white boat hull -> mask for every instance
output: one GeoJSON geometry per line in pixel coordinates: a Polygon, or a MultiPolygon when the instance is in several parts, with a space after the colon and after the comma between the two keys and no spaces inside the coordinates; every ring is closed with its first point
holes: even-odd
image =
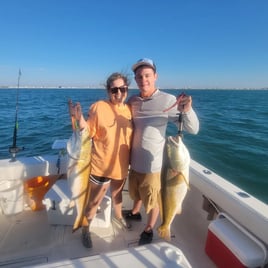
{"type": "MultiPolygon", "coordinates": [[[[172,228],[172,236],[171,243],[177,246],[185,254],[185,260],[189,260],[189,265],[181,267],[216,267],[205,253],[205,246],[209,223],[206,212],[202,208],[202,196],[213,204],[218,212],[224,212],[249,232],[264,245],[264,250],[266,255],[268,246],[268,206],[218,175],[191,159],[190,170],[190,190],[186,197],[181,215],[175,218],[172,228]]],[[[62,260],[66,267],[73,265],[70,259],[95,255],[97,259],[101,256],[106,258],[112,256],[109,252],[121,252],[122,260],[132,255],[135,249],[125,252],[119,251],[136,244],[145,222],[134,225],[134,231],[123,235],[107,228],[107,235],[102,229],[100,238],[100,231],[96,229],[96,235],[93,239],[94,249],[90,253],[84,249],[80,241],[79,234],[72,235],[69,227],[58,226],[55,230],[44,220],[45,211],[31,213],[25,203],[19,212],[10,210],[8,215],[0,215],[1,226],[0,231],[1,250],[0,263],[3,267],[20,267],[20,263],[33,264],[31,260],[36,260],[39,264],[62,260]],[[22,248],[16,241],[22,241],[28,245],[22,248]],[[29,230],[22,231],[20,224],[29,230]],[[39,258],[41,251],[45,258],[39,258]],[[57,240],[50,242],[49,237],[57,240]],[[24,255],[28,257],[23,261],[24,255]],[[55,231],[61,236],[55,235],[55,231]],[[61,250],[55,250],[60,246],[61,250]]],[[[2,187],[7,181],[22,183],[37,176],[45,176],[65,174],[67,169],[67,156],[48,156],[24,157],[18,157],[15,162],[8,159],[0,160],[0,198],[10,190],[2,187]]],[[[124,193],[124,208],[129,209],[133,206],[126,189],[124,193]]],[[[158,243],[160,238],[156,237],[154,242],[158,243]]],[[[13,198],[10,205],[17,201],[13,198]]],[[[90,263],[93,258],[85,260],[90,263]]],[[[146,218],[143,210],[144,222],[146,218]]]]}

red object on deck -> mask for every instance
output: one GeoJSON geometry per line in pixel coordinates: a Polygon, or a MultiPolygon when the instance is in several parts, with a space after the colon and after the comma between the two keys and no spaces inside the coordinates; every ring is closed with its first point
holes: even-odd
{"type": "Polygon", "coordinates": [[[229,267],[236,268],[243,268],[247,267],[243,265],[237,258],[214,233],[209,230],[208,232],[206,245],[205,250],[207,254],[210,258],[217,266],[219,268],[225,268],[229,267]]]}
{"type": "Polygon", "coordinates": [[[255,237],[240,225],[224,213],[220,213],[218,218],[214,220],[209,224],[207,238],[205,247],[205,251],[212,261],[220,268],[234,268],[257,267],[263,267],[267,259],[267,250],[262,242],[255,237]]]}

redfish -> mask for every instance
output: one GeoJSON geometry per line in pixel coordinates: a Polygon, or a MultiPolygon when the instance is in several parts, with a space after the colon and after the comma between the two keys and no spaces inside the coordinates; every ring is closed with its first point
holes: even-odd
{"type": "Polygon", "coordinates": [[[162,173],[161,176],[161,189],[160,212],[162,222],[158,229],[158,235],[166,240],[170,240],[171,238],[170,228],[176,214],[180,214],[182,209],[182,204],[187,192],[189,185],[189,175],[190,155],[188,150],[184,144],[180,135],[173,137],[169,136],[166,141],[162,173]]]}
{"type": "Polygon", "coordinates": [[[67,178],[70,189],[72,194],[71,203],[74,203],[76,208],[76,218],[74,222],[72,231],[74,232],[78,229],[83,226],[87,226],[87,220],[84,213],[89,198],[90,190],[89,178],[91,170],[91,148],[92,144],[88,129],[86,128],[81,131],[74,126],[74,122],[72,117],[73,133],[71,137],[67,143],[68,163],[67,172],[67,178]]]}

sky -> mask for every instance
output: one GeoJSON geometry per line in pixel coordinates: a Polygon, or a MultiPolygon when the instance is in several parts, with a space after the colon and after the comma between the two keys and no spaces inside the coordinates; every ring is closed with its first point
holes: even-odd
{"type": "Polygon", "coordinates": [[[19,69],[21,71],[20,86],[53,87],[102,87],[109,75],[113,72],[118,71],[127,74],[132,82],[131,87],[137,87],[130,67],[138,60],[145,57],[153,59],[157,67],[158,77],[157,86],[164,89],[171,88],[268,88],[268,0],[138,0],[132,1],[120,0],[0,0],[0,87],[17,85],[19,69]]]}

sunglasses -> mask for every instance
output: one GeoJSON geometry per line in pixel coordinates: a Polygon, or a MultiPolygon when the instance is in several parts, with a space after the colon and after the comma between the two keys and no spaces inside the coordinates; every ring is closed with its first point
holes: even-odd
{"type": "Polygon", "coordinates": [[[120,89],[121,94],[122,93],[125,93],[127,91],[128,87],[126,86],[122,86],[120,87],[114,87],[109,89],[111,90],[108,90],[112,93],[110,94],[117,94],[120,89]]]}

